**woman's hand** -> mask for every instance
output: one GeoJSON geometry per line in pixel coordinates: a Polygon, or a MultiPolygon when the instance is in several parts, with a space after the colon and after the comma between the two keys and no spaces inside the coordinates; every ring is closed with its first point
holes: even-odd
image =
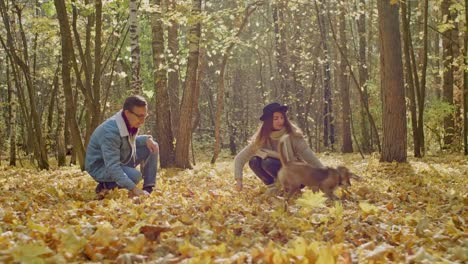
{"type": "Polygon", "coordinates": [[[238,191],[242,191],[243,187],[243,185],[242,180],[237,180],[236,183],[236,190],[238,191]]]}

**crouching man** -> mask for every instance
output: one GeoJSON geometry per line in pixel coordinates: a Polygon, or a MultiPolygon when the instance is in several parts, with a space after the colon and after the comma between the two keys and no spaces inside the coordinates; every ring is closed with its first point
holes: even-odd
{"type": "Polygon", "coordinates": [[[118,187],[128,189],[130,197],[143,195],[147,195],[152,192],[156,182],[157,166],[157,159],[159,151],[158,145],[150,135],[138,135],[138,130],[148,116],[147,111],[147,101],[142,97],[138,95],[127,97],[121,110],[98,126],[91,136],[86,152],[85,169],[98,183],[95,191],[100,199],[107,193],[107,191],[118,187]],[[135,186],[143,177],[143,190],[139,189],[135,186]],[[140,165],[140,171],[135,169],[136,165],[140,165]]]}

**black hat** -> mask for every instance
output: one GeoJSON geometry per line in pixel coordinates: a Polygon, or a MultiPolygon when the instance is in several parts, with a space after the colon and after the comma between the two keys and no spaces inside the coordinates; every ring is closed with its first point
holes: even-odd
{"type": "Polygon", "coordinates": [[[261,117],[260,118],[261,121],[263,121],[271,116],[273,116],[273,113],[278,112],[286,113],[288,109],[288,106],[283,105],[279,105],[281,104],[274,102],[276,103],[271,103],[267,105],[263,108],[263,113],[261,117]]]}

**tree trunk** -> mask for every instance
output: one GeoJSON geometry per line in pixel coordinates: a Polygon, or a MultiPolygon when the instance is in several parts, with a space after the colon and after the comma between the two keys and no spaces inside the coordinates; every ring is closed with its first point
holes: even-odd
{"type": "Polygon", "coordinates": [[[73,54],[73,41],[71,35],[70,25],[69,23],[64,0],[53,0],[57,11],[57,17],[59,22],[61,39],[62,69],[62,83],[64,91],[66,109],[65,116],[66,121],[70,130],[72,144],[73,146],[73,152],[76,153],[81,169],[84,170],[84,165],[85,149],[81,137],[80,129],[76,120],[76,105],[74,101],[71,81],[71,67],[73,54]]]}
{"type": "MultiPolygon", "coordinates": [[[[199,52],[199,65],[197,71],[197,78],[194,93],[193,102],[193,106],[192,131],[195,131],[199,125],[201,118],[200,110],[199,105],[199,101],[201,90],[202,83],[205,77],[206,73],[207,64],[206,59],[206,52],[202,47],[199,52]]],[[[192,144],[193,146],[193,141],[192,144]]]]}
{"type": "MultiPolygon", "coordinates": [[[[464,79],[463,92],[463,113],[464,131],[463,135],[464,145],[464,154],[468,156],[468,68],[467,70],[468,64],[468,31],[465,30],[464,41],[464,70],[463,75],[464,79]]],[[[468,23],[468,5],[467,0],[465,0],[465,23],[468,23]]]]}
{"type": "Polygon", "coordinates": [[[280,81],[280,91],[282,100],[284,104],[291,105],[290,91],[291,81],[291,77],[290,68],[288,62],[286,35],[284,16],[283,12],[287,10],[283,1],[285,0],[281,0],[274,4],[273,11],[273,19],[275,36],[275,40],[276,60],[280,81]]]}
{"type": "Polygon", "coordinates": [[[54,85],[58,86],[55,88],[57,92],[56,102],[57,108],[57,119],[56,136],[55,138],[57,143],[56,147],[57,151],[57,158],[58,166],[66,166],[66,155],[65,132],[65,100],[64,93],[63,89],[60,89],[59,85],[58,74],[54,80],[54,85]]]}
{"type": "Polygon", "coordinates": [[[30,115],[31,118],[26,119],[29,124],[29,138],[32,142],[34,153],[34,157],[38,163],[38,167],[41,169],[49,169],[47,151],[44,139],[42,136],[42,129],[40,117],[37,108],[37,102],[36,98],[37,94],[36,88],[33,84],[34,80],[33,81],[30,65],[28,50],[28,42],[23,28],[22,19],[22,10],[19,6],[15,6],[18,18],[17,19],[22,46],[19,50],[15,44],[20,45],[19,43],[14,43],[14,39],[10,22],[11,21],[4,1],[0,1],[0,12],[4,23],[7,39],[6,43],[4,45],[12,59],[12,64],[16,63],[22,71],[27,90],[27,100],[25,96],[20,97],[20,103],[29,105],[30,115]],[[21,51],[21,55],[17,53],[21,51]]]}
{"type": "MultiPolygon", "coordinates": [[[[160,164],[161,168],[166,168],[174,165],[175,157],[173,141],[174,143],[171,120],[171,110],[166,77],[166,64],[164,54],[164,34],[162,22],[162,16],[160,12],[152,13],[152,36],[153,40],[152,44],[153,56],[153,70],[155,90],[156,131],[156,136],[160,149],[160,164]]],[[[154,4],[160,8],[161,0],[154,0],[154,4]]]]}
{"type": "Polygon", "coordinates": [[[198,17],[201,12],[201,4],[202,0],[192,0],[192,13],[191,15],[195,20],[190,27],[188,38],[189,56],[188,55],[187,70],[184,91],[183,93],[180,111],[179,124],[175,154],[175,166],[184,169],[191,168],[189,152],[192,130],[192,121],[193,96],[197,78],[197,72],[199,56],[199,45],[201,33],[201,22],[198,17]]]}
{"type": "Polygon", "coordinates": [[[427,68],[428,54],[427,56],[428,50],[428,7],[429,5],[428,0],[424,0],[424,7],[423,15],[424,19],[423,26],[423,46],[422,55],[421,78],[421,83],[419,89],[417,105],[418,105],[418,137],[420,144],[421,151],[423,156],[425,155],[425,146],[424,123],[424,115],[426,92],[426,82],[427,68]]]}
{"type": "MultiPolygon", "coordinates": [[[[454,73],[453,63],[454,59],[453,42],[452,44],[453,29],[449,29],[444,32],[444,36],[442,39],[443,59],[444,57],[443,65],[444,69],[443,74],[442,100],[448,104],[453,105],[454,73]]],[[[455,124],[453,115],[450,115],[444,119],[444,126],[445,134],[443,139],[444,143],[444,148],[448,148],[453,142],[453,138],[455,130],[454,129],[455,124]]],[[[442,15],[446,20],[443,22],[447,22],[454,19],[451,11],[449,9],[451,2],[450,0],[442,0],[441,7],[442,15]]]]}
{"type": "Polygon", "coordinates": [[[141,94],[142,91],[140,73],[141,66],[140,65],[140,54],[139,37],[138,16],[139,0],[130,0],[129,7],[129,19],[128,21],[129,25],[130,41],[130,45],[131,63],[132,75],[131,88],[133,93],[137,94],[141,94]]]}
{"type": "MultiPolygon", "coordinates": [[[[178,130],[178,125],[180,101],[179,90],[180,67],[179,58],[179,43],[178,32],[179,26],[176,20],[171,19],[168,28],[168,48],[169,52],[168,61],[168,90],[170,103],[171,115],[171,122],[173,130],[173,134],[177,136],[178,130]]],[[[168,0],[168,11],[176,11],[176,0],[168,0]]]]}
{"type": "Polygon", "coordinates": [[[334,149],[335,137],[332,98],[330,58],[328,47],[328,41],[327,36],[328,34],[324,17],[323,12],[319,7],[317,1],[314,1],[317,15],[317,19],[320,31],[324,56],[325,63],[323,65],[323,82],[324,92],[323,96],[324,100],[323,117],[324,132],[323,137],[323,143],[325,147],[333,151],[334,149]]]}
{"type": "Polygon", "coordinates": [[[360,113],[360,120],[362,143],[361,142],[362,148],[365,153],[369,153],[373,151],[372,140],[370,136],[368,118],[366,112],[366,108],[368,108],[368,93],[367,84],[369,77],[368,69],[369,65],[367,65],[366,51],[368,43],[366,39],[366,16],[365,11],[360,9],[366,6],[365,0],[360,0],[361,7],[359,10],[360,14],[357,21],[357,26],[359,42],[359,86],[362,91],[363,95],[363,99],[361,100],[360,113]]]}
{"type": "Polygon", "coordinates": [[[409,105],[411,117],[412,132],[414,147],[414,157],[422,157],[421,150],[421,146],[419,134],[418,118],[417,111],[417,106],[415,90],[420,89],[415,85],[420,82],[414,80],[414,78],[418,79],[417,74],[418,73],[413,71],[414,66],[411,60],[410,49],[411,43],[410,20],[411,8],[410,10],[409,2],[404,2],[401,7],[402,15],[402,25],[403,43],[403,47],[405,62],[405,67],[407,92],[409,99],[409,105]]]}
{"type": "Polygon", "coordinates": [[[90,135],[101,122],[101,84],[102,62],[101,64],[103,54],[101,45],[102,43],[102,0],[95,0],[95,36],[94,40],[95,44],[94,51],[94,65],[93,84],[92,91],[93,99],[92,103],[93,109],[93,113],[87,113],[91,115],[91,126],[87,126],[87,133],[89,136],[85,137],[85,146],[89,141],[90,135]]]}
{"type": "Polygon", "coordinates": [[[8,95],[9,117],[8,115],[9,121],[9,143],[10,147],[9,158],[9,166],[16,166],[16,142],[17,144],[16,129],[17,103],[16,101],[14,88],[11,81],[10,76],[10,71],[9,67],[8,60],[6,60],[6,73],[7,83],[8,95]]]}
{"type": "MultiPolygon", "coordinates": [[[[231,42],[224,52],[222,62],[220,66],[220,73],[218,81],[217,100],[215,127],[215,136],[214,153],[211,160],[211,164],[215,163],[220,151],[221,147],[221,118],[223,113],[224,101],[225,86],[224,81],[225,70],[228,60],[235,45],[235,43],[231,42]]],[[[239,27],[235,36],[235,38],[239,38],[240,35],[247,24],[248,20],[250,16],[255,10],[257,8],[256,4],[251,5],[247,6],[244,12],[244,16],[242,22],[239,27]]]]}
{"type": "Polygon", "coordinates": [[[341,151],[344,153],[352,153],[353,151],[351,132],[350,119],[351,113],[350,98],[348,77],[349,75],[346,62],[348,52],[347,49],[346,26],[345,11],[344,6],[345,2],[341,0],[342,9],[341,7],[339,18],[340,22],[339,25],[339,32],[342,50],[340,61],[340,70],[339,81],[341,90],[342,104],[342,147],[341,151]]]}
{"type": "Polygon", "coordinates": [[[407,150],[406,127],[406,114],[404,88],[401,48],[398,12],[399,4],[392,4],[387,0],[378,0],[377,4],[378,8],[379,33],[380,51],[380,66],[382,102],[383,136],[383,140],[381,162],[390,162],[394,161],[401,162],[406,162],[407,157],[406,148],[407,150]]]}

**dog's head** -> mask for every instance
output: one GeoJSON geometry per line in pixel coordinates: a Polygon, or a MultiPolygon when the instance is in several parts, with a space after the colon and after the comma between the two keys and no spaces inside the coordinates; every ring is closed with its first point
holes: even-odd
{"type": "Polygon", "coordinates": [[[338,166],[337,169],[339,177],[340,180],[339,185],[345,187],[351,186],[351,184],[350,179],[351,179],[353,174],[350,172],[348,168],[342,166],[338,166]]]}

